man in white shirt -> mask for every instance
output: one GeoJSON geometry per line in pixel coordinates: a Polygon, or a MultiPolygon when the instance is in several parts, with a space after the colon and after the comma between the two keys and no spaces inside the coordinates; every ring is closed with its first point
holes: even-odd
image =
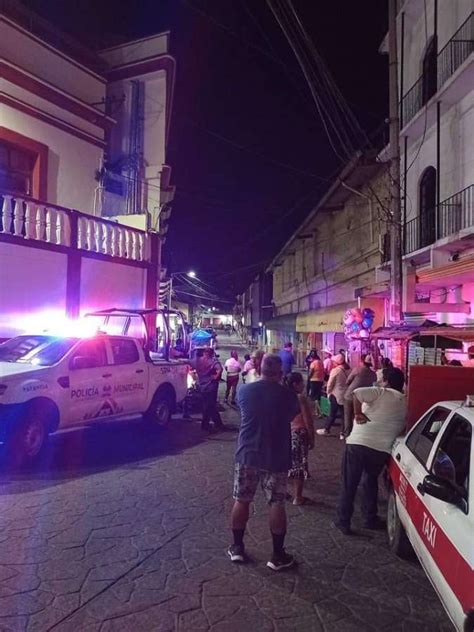
{"type": "Polygon", "coordinates": [[[352,431],[347,440],[342,465],[342,485],[337,510],[337,518],[334,524],[344,535],[352,535],[351,522],[358,485],[363,474],[365,528],[376,529],[384,527],[384,523],[377,517],[378,478],[389,458],[394,440],[403,432],[406,422],[406,400],[403,393],[404,377],[402,370],[393,368],[384,369],[382,386],[369,387],[356,389],[353,394],[354,400],[355,423],[352,431]]]}
{"type": "Polygon", "coordinates": [[[224,399],[225,403],[229,403],[228,402],[229,395],[231,395],[231,404],[235,406],[236,391],[239,380],[239,375],[241,371],[241,366],[239,361],[237,352],[235,350],[231,352],[231,356],[225,363],[225,369],[227,374],[225,398],[224,399]]]}
{"type": "Polygon", "coordinates": [[[332,353],[328,350],[326,349],[324,352],[324,358],[323,362],[326,381],[328,379],[332,369],[334,368],[334,365],[332,357],[332,353]]]}

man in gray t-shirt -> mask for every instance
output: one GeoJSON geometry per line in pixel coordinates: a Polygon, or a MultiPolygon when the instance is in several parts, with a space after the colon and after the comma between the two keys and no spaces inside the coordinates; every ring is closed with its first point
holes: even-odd
{"type": "Polygon", "coordinates": [[[241,386],[237,395],[237,400],[241,413],[241,423],[235,459],[233,506],[231,520],[234,542],[227,551],[233,562],[245,562],[244,534],[249,515],[249,508],[259,483],[269,503],[269,520],[273,543],[273,556],[267,564],[271,569],[277,571],[293,565],[294,561],[293,557],[284,551],[284,541],[286,530],[286,519],[285,504],[288,473],[291,463],[291,421],[301,412],[296,393],[281,385],[282,373],[282,362],[278,355],[266,355],[263,359],[261,370],[262,380],[241,386]]]}
{"type": "Polygon", "coordinates": [[[365,527],[369,529],[378,529],[386,526],[377,516],[378,478],[389,458],[394,440],[402,433],[405,426],[406,410],[406,401],[403,393],[404,379],[403,372],[398,368],[384,369],[382,387],[370,387],[357,389],[354,393],[355,426],[346,443],[342,464],[342,483],[337,510],[337,517],[334,524],[344,535],[352,535],[351,522],[358,485],[363,475],[365,527]]]}

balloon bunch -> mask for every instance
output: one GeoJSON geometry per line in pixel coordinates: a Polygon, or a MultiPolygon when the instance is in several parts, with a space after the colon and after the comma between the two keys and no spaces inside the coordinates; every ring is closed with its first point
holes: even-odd
{"type": "Polygon", "coordinates": [[[344,332],[347,338],[352,338],[357,337],[364,338],[368,338],[374,321],[375,315],[374,311],[369,308],[365,308],[362,310],[359,308],[348,309],[343,319],[344,327],[344,332]]]}

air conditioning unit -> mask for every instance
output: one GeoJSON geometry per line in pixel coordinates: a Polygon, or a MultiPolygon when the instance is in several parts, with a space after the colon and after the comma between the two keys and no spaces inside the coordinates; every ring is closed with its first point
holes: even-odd
{"type": "Polygon", "coordinates": [[[127,193],[127,181],[122,175],[107,171],[104,177],[104,182],[103,186],[107,192],[117,195],[121,197],[126,197],[127,193]]]}

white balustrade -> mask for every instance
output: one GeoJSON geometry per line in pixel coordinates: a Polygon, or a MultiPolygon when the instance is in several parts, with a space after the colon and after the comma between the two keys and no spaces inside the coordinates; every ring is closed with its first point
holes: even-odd
{"type": "Polygon", "coordinates": [[[93,220],[87,219],[86,222],[86,249],[90,251],[94,251],[95,249],[95,244],[94,225],[92,221],[93,220]]]}
{"type": "Polygon", "coordinates": [[[66,246],[70,246],[70,225],[69,218],[66,214],[62,212],[58,212],[56,233],[57,243],[66,246]]]}
{"type": "Polygon", "coordinates": [[[19,236],[23,236],[22,232],[24,224],[24,201],[20,199],[16,199],[16,202],[14,206],[13,213],[13,234],[19,236]]]}
{"type": "Polygon", "coordinates": [[[138,240],[139,256],[139,260],[143,260],[142,261],[146,259],[145,254],[145,247],[144,249],[145,243],[145,235],[142,233],[138,233],[138,240]]]}
{"type": "MultiPolygon", "coordinates": [[[[26,199],[20,196],[5,195],[1,195],[0,222],[0,233],[13,235],[17,237],[47,242],[54,245],[71,246],[71,220],[72,216],[68,210],[58,207],[51,207],[30,198],[26,199]]],[[[149,251],[150,243],[148,236],[145,232],[122,225],[104,221],[98,218],[77,213],[77,249],[99,253],[114,257],[124,258],[137,261],[147,261],[150,255],[149,251]]]]}
{"type": "Polygon", "coordinates": [[[1,216],[2,224],[2,233],[10,234],[13,215],[13,209],[12,196],[6,195],[3,197],[2,212],[1,216]]]}
{"type": "Polygon", "coordinates": [[[40,241],[46,240],[46,209],[42,205],[37,207],[36,226],[36,239],[40,241]]]}
{"type": "Polygon", "coordinates": [[[33,239],[35,235],[35,228],[36,208],[34,203],[27,200],[25,210],[25,239],[33,239]]]}
{"type": "Polygon", "coordinates": [[[77,245],[79,249],[87,249],[87,221],[85,217],[78,217],[78,234],[77,245]]]}
{"type": "Polygon", "coordinates": [[[112,241],[113,227],[108,224],[104,224],[104,251],[106,254],[113,255],[112,248],[112,241]]]}
{"type": "Polygon", "coordinates": [[[56,211],[50,208],[46,208],[45,219],[46,217],[46,240],[50,243],[56,243],[56,211]]]}
{"type": "Polygon", "coordinates": [[[136,232],[134,231],[130,231],[131,233],[132,249],[131,258],[135,260],[139,260],[138,245],[138,236],[136,232]]]}
{"type": "Polygon", "coordinates": [[[113,256],[118,256],[118,231],[116,227],[111,225],[109,226],[110,236],[110,254],[113,256]]]}
{"type": "Polygon", "coordinates": [[[94,220],[94,224],[95,244],[95,251],[99,253],[103,253],[103,224],[94,220]]]}
{"type": "Polygon", "coordinates": [[[119,230],[119,256],[123,258],[126,257],[126,239],[125,228],[120,227],[118,230],[119,230]]]}
{"type": "Polygon", "coordinates": [[[126,233],[126,258],[131,259],[133,259],[133,231],[132,231],[125,229],[126,233]]]}

